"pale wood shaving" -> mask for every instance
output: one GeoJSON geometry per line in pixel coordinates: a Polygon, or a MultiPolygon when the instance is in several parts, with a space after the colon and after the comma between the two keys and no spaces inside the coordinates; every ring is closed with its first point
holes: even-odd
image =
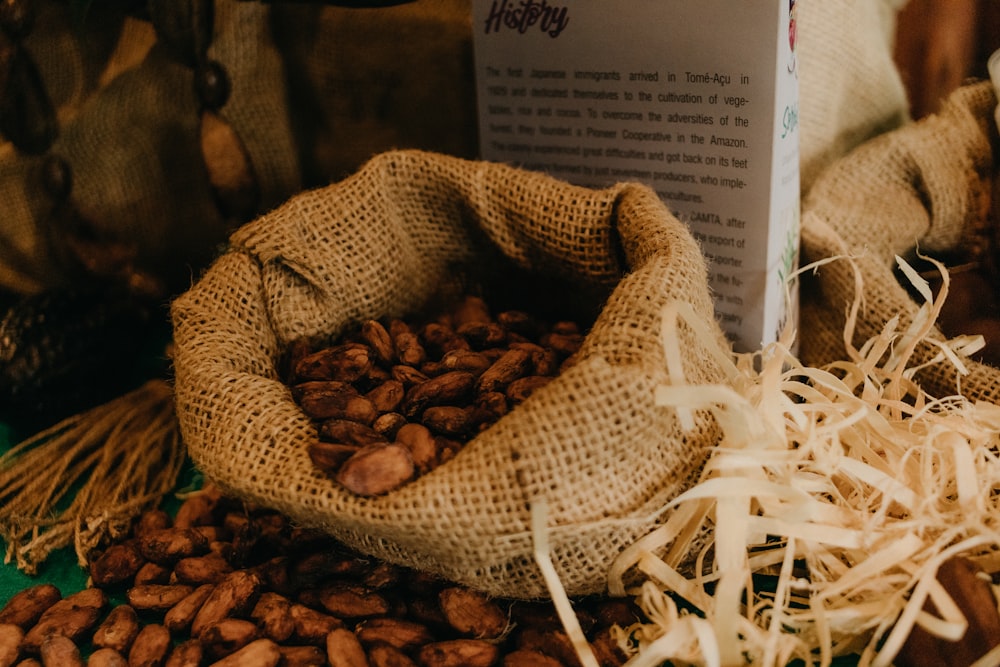
{"type": "MultiPolygon", "coordinates": [[[[984,344],[979,336],[943,339],[934,325],[949,288],[947,271],[939,265],[944,285],[936,297],[919,274],[897,257],[903,273],[925,300],[917,316],[905,327],[897,316],[889,319],[880,333],[857,348],[851,344],[864,290],[859,277],[844,336],[850,358],[823,368],[806,367],[793,355],[795,331],[787,330],[778,342],[750,355],[729,354],[727,383],[709,386],[686,383],[677,351],[677,327],[705,327],[683,303],[672,304],[664,310],[662,335],[671,384],[657,388],[656,400],[687,422],[694,411],[709,410],[724,432],[696,485],[670,502],[671,514],[663,526],[624,551],[610,572],[610,593],[635,596],[651,620],[621,631],[622,644],[632,655],[627,665],[785,665],[795,659],[826,666],[839,656],[857,655],[859,665],[889,665],[916,624],[941,637],[958,638],[966,629],[966,619],[936,578],[937,569],[948,557],[963,555],[993,574],[1000,566],[1000,406],[963,399],[959,386],[953,396],[931,397],[914,380],[918,367],[911,363],[917,346],[926,341],[940,351],[931,364],[952,364],[960,375],[967,373],[966,359],[984,344]],[[638,585],[626,586],[626,572],[643,574],[638,585]],[[939,611],[935,616],[922,609],[929,598],[939,611]],[[689,550],[702,544],[692,563],[689,550]]],[[[981,664],[995,664],[999,650],[982,657],[981,664]]],[[[709,352],[718,360],[723,351],[709,352]]]]}

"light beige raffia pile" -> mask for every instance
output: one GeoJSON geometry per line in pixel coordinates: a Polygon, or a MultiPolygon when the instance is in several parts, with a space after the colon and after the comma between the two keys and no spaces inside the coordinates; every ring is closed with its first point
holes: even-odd
{"type": "MultiPolygon", "coordinates": [[[[952,94],[940,112],[875,138],[834,163],[815,183],[802,205],[802,247],[803,264],[850,255],[854,261],[834,261],[821,267],[803,291],[800,356],[805,363],[818,367],[839,359],[857,358],[852,349],[879,333],[888,319],[898,314],[905,328],[921,307],[893,274],[897,257],[919,250],[929,254],[963,250],[983,235],[991,181],[996,167],[993,153],[998,131],[993,117],[998,102],[990,82],[966,85],[952,94]],[[855,293],[857,279],[865,286],[849,348],[844,339],[845,324],[855,293]]],[[[968,360],[969,375],[960,377],[954,365],[942,362],[928,365],[914,374],[928,394],[941,397],[960,393],[968,399],[1000,403],[1000,369],[968,360]]],[[[930,339],[919,344],[912,366],[918,367],[938,357],[940,350],[930,339]]]]}
{"type": "MultiPolygon", "coordinates": [[[[233,234],[230,247],[190,290],[173,302],[177,416],[192,459],[209,477],[236,496],[279,509],[304,526],[320,527],[363,552],[439,575],[496,595],[522,598],[547,597],[546,587],[533,560],[530,503],[542,497],[547,502],[550,551],[557,572],[570,595],[606,591],[608,567],[619,552],[658,525],[667,502],[695,481],[718,432],[706,413],[695,413],[694,429],[682,431],[674,410],[655,405],[654,387],[668,381],[660,320],[664,304],[676,299],[690,304],[722,346],[726,342],[714,319],[703,257],[689,232],[647,187],[627,183],[596,191],[504,165],[415,151],[380,153],[351,177],[327,187],[303,193],[233,234]],[[454,459],[397,491],[375,499],[353,496],[312,466],[305,451],[317,432],[293,401],[275,367],[290,342],[303,336],[334,336],[361,319],[410,314],[434,296],[454,272],[491,264],[499,254],[515,267],[540,274],[538,288],[568,278],[575,293],[600,293],[599,314],[584,342],[580,361],[468,444],[454,459]]],[[[701,355],[704,343],[684,328],[679,349],[687,372],[698,382],[721,381],[717,364],[701,355]]]]}

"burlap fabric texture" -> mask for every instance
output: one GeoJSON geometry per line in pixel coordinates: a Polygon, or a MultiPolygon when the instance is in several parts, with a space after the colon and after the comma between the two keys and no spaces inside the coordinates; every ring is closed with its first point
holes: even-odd
{"type": "MultiPolygon", "coordinates": [[[[664,505],[694,481],[718,435],[713,421],[699,413],[694,431],[681,432],[674,410],[654,405],[654,388],[668,379],[660,333],[662,308],[673,299],[689,302],[723,346],[726,340],[715,322],[703,257],[689,232],[647,187],[628,183],[595,191],[508,166],[418,151],[380,153],[346,180],[301,194],[233,234],[229,251],[219,257],[197,283],[173,302],[177,416],[191,456],[200,469],[231,494],[284,512],[301,525],[321,528],[362,552],[438,575],[497,596],[540,599],[549,595],[534,560],[529,503],[543,497],[549,505],[548,534],[555,568],[570,595],[605,591],[607,569],[618,553],[661,522],[664,505]],[[495,260],[541,276],[534,289],[543,290],[550,281],[568,280],[575,292],[603,295],[577,363],[466,445],[455,458],[399,490],[374,499],[354,496],[312,466],[305,449],[318,433],[295,404],[275,367],[290,342],[301,337],[333,336],[362,319],[406,315],[422,307],[456,271],[492,265],[495,260]]],[[[684,325],[680,342],[688,377],[695,382],[720,382],[722,373],[701,352],[703,343],[684,325]]]]}
{"type": "MultiPolygon", "coordinates": [[[[823,173],[802,203],[802,252],[804,264],[828,258],[844,257],[821,267],[803,292],[801,307],[801,357],[805,363],[818,366],[849,356],[844,337],[848,310],[856,295],[856,278],[860,279],[863,298],[852,345],[856,347],[880,332],[892,316],[900,315],[901,328],[912,322],[919,306],[894,273],[897,255],[904,257],[918,250],[931,255],[961,250],[984,233],[984,217],[995,166],[996,125],[992,117],[998,103],[991,84],[971,83],[952,94],[940,112],[877,137],[844,156],[823,173]]],[[[1000,369],[970,360],[970,373],[960,379],[952,363],[937,363],[924,368],[916,378],[932,396],[945,397],[961,392],[966,398],[1000,402],[1000,369]]],[[[914,355],[914,365],[930,361],[939,350],[924,342],[914,355]]]]}

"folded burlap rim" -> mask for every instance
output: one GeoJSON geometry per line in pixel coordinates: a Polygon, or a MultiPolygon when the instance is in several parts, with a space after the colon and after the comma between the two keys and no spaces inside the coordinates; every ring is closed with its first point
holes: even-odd
{"type": "MultiPolygon", "coordinates": [[[[505,165],[410,150],[380,153],[347,180],[301,194],[233,234],[230,247],[172,307],[175,339],[175,390],[178,420],[192,459],[207,476],[233,495],[282,511],[300,525],[322,529],[360,551],[504,597],[544,598],[549,595],[534,558],[529,505],[540,497],[547,502],[550,557],[569,595],[604,592],[609,566],[619,552],[662,522],[665,504],[694,482],[719,432],[707,414],[696,413],[694,430],[682,431],[673,410],[655,405],[654,388],[669,381],[660,333],[662,308],[674,299],[689,303],[717,338],[708,345],[727,345],[715,320],[704,259],[688,228],[674,217],[650,188],[629,182],[594,190],[505,165]],[[277,369],[288,344],[301,337],[334,337],[363,319],[407,315],[424,306],[455,273],[495,264],[537,275],[539,290],[551,281],[566,280],[573,290],[601,295],[578,362],[470,443],[452,460],[389,495],[367,498],[352,495],[313,467],[305,451],[318,433],[295,404],[277,369]]],[[[680,326],[680,342],[688,382],[719,382],[723,377],[689,327],[680,326]]]]}

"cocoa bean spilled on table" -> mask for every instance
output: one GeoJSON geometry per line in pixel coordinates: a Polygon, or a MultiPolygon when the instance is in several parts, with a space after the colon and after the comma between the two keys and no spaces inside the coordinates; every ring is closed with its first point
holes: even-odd
{"type": "MultiPolygon", "coordinates": [[[[85,590],[64,597],[52,584],[39,584],[15,593],[0,610],[0,658],[8,665],[32,659],[41,664],[123,665],[127,664],[190,665],[353,666],[406,665],[417,667],[452,665],[504,667],[571,667],[580,662],[550,602],[498,599],[430,575],[356,553],[325,534],[300,528],[280,513],[229,498],[210,485],[184,501],[174,520],[158,509],[139,517],[130,533],[88,556],[89,573],[100,573],[85,590]],[[142,583],[133,556],[122,558],[117,546],[129,543],[131,554],[148,554],[165,561],[166,575],[156,584],[142,583]],[[164,545],[191,544],[191,530],[208,538],[208,554],[166,559],[164,545]]],[[[592,596],[574,600],[575,613],[601,667],[618,667],[626,661],[611,628],[625,628],[643,619],[633,600],[592,596]]]]}

